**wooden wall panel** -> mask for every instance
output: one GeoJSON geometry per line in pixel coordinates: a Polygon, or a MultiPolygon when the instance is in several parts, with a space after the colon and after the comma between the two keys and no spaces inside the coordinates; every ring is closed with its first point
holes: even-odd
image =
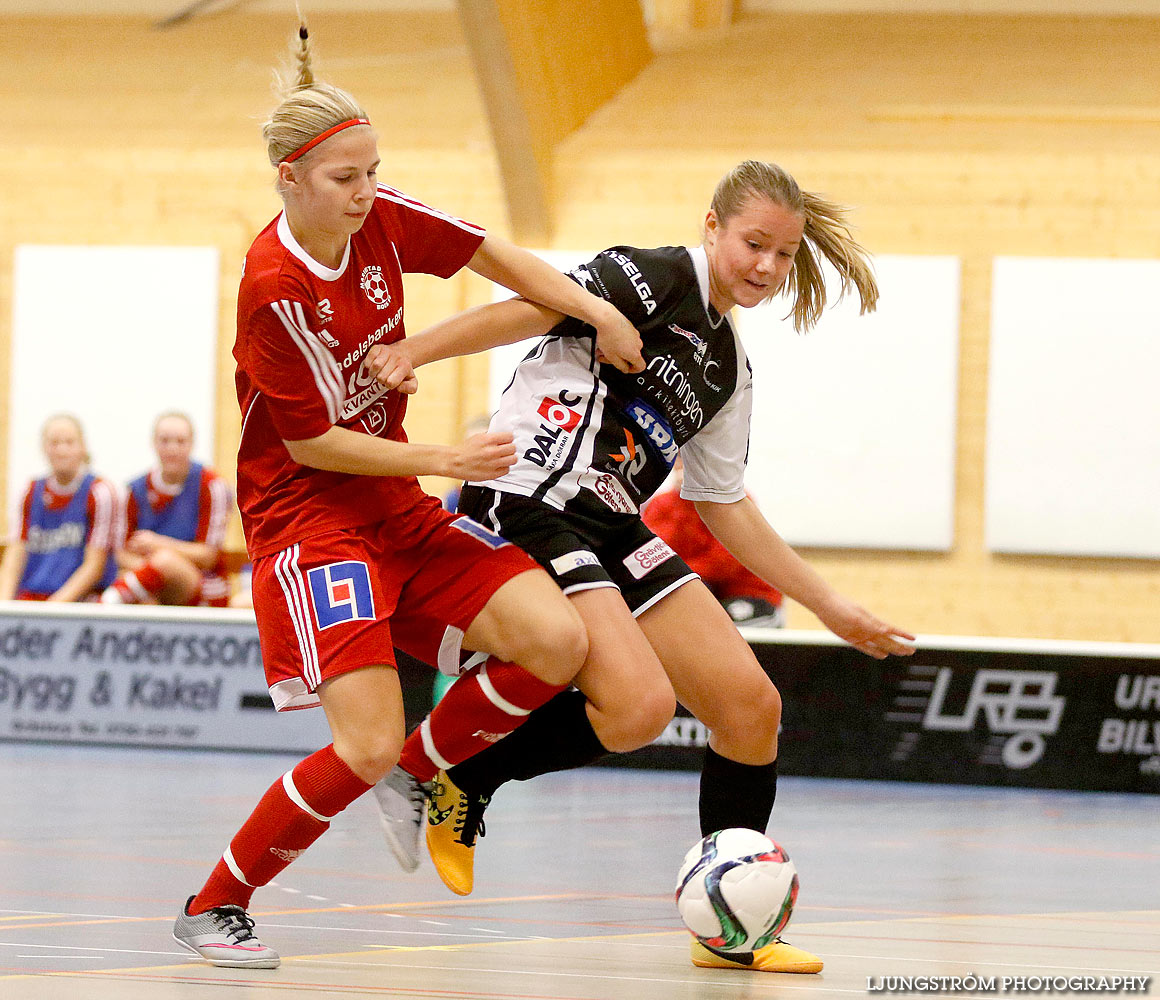
{"type": "MultiPolygon", "coordinates": [[[[954,550],[946,555],[819,550],[806,553],[838,586],[900,624],[925,632],[1160,642],[1160,564],[1142,561],[987,556],[983,549],[983,481],[991,259],[996,255],[1160,257],[1160,28],[1159,19],[778,16],[746,16],[730,30],[670,47],[557,147],[552,175],[557,247],[695,242],[714,182],[735,161],[752,155],[782,162],[803,184],[855,205],[861,237],[875,252],[952,254],[963,260],[954,550]]],[[[212,17],[160,36],[141,22],[0,19],[8,70],[0,101],[6,131],[0,165],[0,380],[7,378],[12,248],[21,242],[213,243],[222,252],[217,464],[230,471],[237,424],[229,359],[237,272],[245,247],[278,207],[256,129],[270,103],[269,74],[294,26],[279,16],[212,17]]],[[[380,131],[385,180],[502,233],[508,216],[487,121],[456,15],[381,13],[314,18],[322,74],[361,95],[380,131]]],[[[486,398],[485,361],[474,357],[426,371],[407,427],[415,439],[450,441],[486,398]]],[[[469,277],[408,282],[408,328],[489,297],[486,284],[469,277]]],[[[794,608],[791,623],[809,624],[809,616],[794,608]]]]}

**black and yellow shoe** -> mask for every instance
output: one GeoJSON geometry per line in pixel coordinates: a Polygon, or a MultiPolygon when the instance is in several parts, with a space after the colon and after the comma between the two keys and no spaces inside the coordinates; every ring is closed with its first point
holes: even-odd
{"type": "Polygon", "coordinates": [[[823,962],[817,956],[778,940],[752,952],[734,953],[725,953],[707,947],[694,939],[691,943],[691,958],[694,965],[703,968],[747,969],[754,971],[801,974],[818,973],[823,970],[823,962]]]}
{"type": "Polygon", "coordinates": [[[451,891],[459,895],[469,895],[473,889],[475,843],[485,832],[483,813],[490,801],[489,797],[468,794],[459,789],[442,770],[435,779],[428,806],[426,832],[428,850],[437,872],[444,883],[451,891]]]}

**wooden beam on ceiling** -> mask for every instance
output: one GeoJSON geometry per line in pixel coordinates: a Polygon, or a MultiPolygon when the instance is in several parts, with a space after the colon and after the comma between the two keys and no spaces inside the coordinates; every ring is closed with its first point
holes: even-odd
{"type": "Polygon", "coordinates": [[[734,23],[742,0],[653,0],[653,12],[654,26],[658,33],[667,36],[681,35],[700,30],[726,28],[734,23]]]}
{"type": "Polygon", "coordinates": [[[531,4],[516,0],[457,0],[466,37],[486,105],[503,180],[514,238],[522,242],[547,246],[552,234],[552,161],[558,144],[640,72],[652,57],[639,4],[630,0],[591,0],[583,4],[552,0],[531,4]]]}

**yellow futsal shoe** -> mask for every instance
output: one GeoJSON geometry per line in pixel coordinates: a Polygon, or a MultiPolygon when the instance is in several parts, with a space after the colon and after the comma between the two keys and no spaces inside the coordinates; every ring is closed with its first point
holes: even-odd
{"type": "Polygon", "coordinates": [[[469,895],[473,889],[474,851],[476,839],[485,833],[483,814],[489,802],[489,797],[469,794],[459,789],[444,771],[440,771],[435,780],[428,804],[426,839],[428,850],[437,872],[444,883],[451,891],[459,895],[469,895]]]}
{"type": "Polygon", "coordinates": [[[722,968],[798,974],[822,972],[823,962],[817,956],[778,940],[753,952],[727,954],[708,948],[695,939],[691,943],[691,958],[694,965],[703,968],[722,968]]]}

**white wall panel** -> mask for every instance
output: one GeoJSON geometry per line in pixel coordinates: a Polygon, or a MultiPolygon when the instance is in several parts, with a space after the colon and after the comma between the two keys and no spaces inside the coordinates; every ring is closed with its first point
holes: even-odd
{"type": "Polygon", "coordinates": [[[179,409],[191,415],[196,430],[195,455],[204,459],[213,455],[219,257],[217,248],[25,246],[15,248],[12,344],[9,395],[8,493],[11,511],[29,478],[44,474],[39,432],[46,417],[61,410],[77,415],[84,425],[95,471],[120,484],[156,463],[151,444],[151,422],[162,410],[179,409]]]}
{"type": "Polygon", "coordinates": [[[880,256],[874,259],[881,293],[877,312],[859,317],[856,295],[827,310],[813,332],[803,336],[793,331],[784,301],[735,314],[754,370],[755,394],[748,485],[771,522],[788,541],[798,545],[947,551],[953,542],[960,263],[952,257],[880,256]]]}
{"type": "Polygon", "coordinates": [[[1157,388],[1160,356],[1160,261],[998,258],[994,262],[986,469],[986,542],[993,551],[1101,556],[1160,557],[1160,394],[1157,388]]]}

